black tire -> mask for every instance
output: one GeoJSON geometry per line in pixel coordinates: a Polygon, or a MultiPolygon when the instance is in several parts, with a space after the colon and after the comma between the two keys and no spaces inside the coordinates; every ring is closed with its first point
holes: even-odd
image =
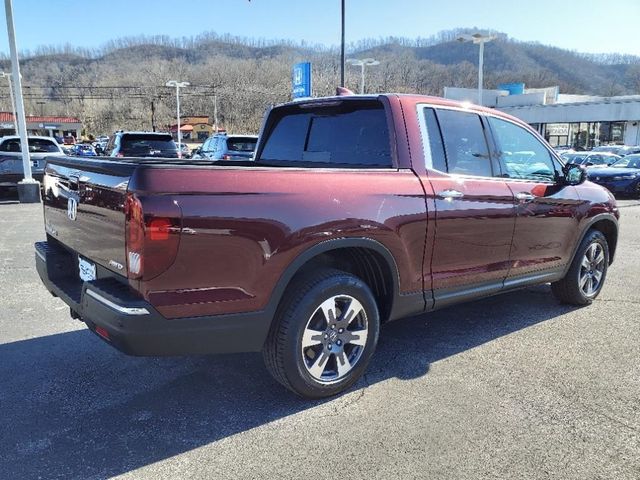
{"type": "Polygon", "coordinates": [[[379,311],[374,297],[368,285],[357,277],[343,271],[326,268],[294,279],[277,312],[263,350],[264,361],[271,375],[284,386],[302,397],[314,399],[332,396],[349,388],[360,378],[366,369],[377,345],[380,326],[379,311]],[[320,334],[312,336],[314,343],[321,339],[319,343],[303,348],[303,335],[316,331],[320,334]],[[325,319],[333,317],[320,307],[333,304],[338,318],[330,321],[325,319]],[[315,378],[311,372],[320,372],[321,378],[315,378]],[[330,357],[321,367],[317,366],[326,357],[330,357]],[[345,364],[351,367],[347,374],[345,364]],[[341,375],[339,364],[344,369],[341,375]],[[352,306],[358,313],[353,314],[352,306]],[[335,327],[332,332],[331,325],[335,327]]]}
{"type": "Polygon", "coordinates": [[[599,294],[604,284],[609,264],[609,249],[607,241],[605,237],[600,231],[594,230],[589,230],[583,239],[579,247],[568,271],[564,278],[551,284],[552,291],[556,298],[563,303],[579,306],[590,305],[599,294]],[[588,261],[587,253],[590,248],[601,249],[603,257],[602,261],[594,266],[594,263],[588,261]],[[585,277],[591,276],[592,280],[587,279],[587,282],[593,281],[596,277],[594,274],[589,272],[601,273],[601,276],[592,291],[581,284],[585,277]],[[585,264],[590,264],[586,268],[585,264]]]}

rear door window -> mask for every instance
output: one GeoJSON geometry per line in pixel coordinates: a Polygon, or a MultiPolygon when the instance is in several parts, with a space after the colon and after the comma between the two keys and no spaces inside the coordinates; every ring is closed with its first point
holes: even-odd
{"type": "MultiPolygon", "coordinates": [[[[434,109],[430,108],[424,108],[423,113],[425,117],[425,123],[427,131],[427,137],[429,145],[431,162],[427,162],[426,167],[441,171],[442,172],[447,172],[446,157],[441,132],[434,109]]],[[[425,158],[429,158],[426,154],[425,158]]]]}
{"type": "Polygon", "coordinates": [[[448,170],[449,174],[455,174],[488,177],[493,176],[491,160],[482,122],[478,114],[453,110],[440,109],[436,112],[442,134],[446,155],[448,170]]]}
{"type": "Polygon", "coordinates": [[[19,139],[11,139],[4,141],[0,146],[0,151],[5,152],[19,152],[21,151],[20,147],[20,143],[19,139]]]}
{"type": "Polygon", "coordinates": [[[279,162],[305,162],[310,166],[373,167],[392,167],[389,131],[384,106],[378,101],[360,102],[346,102],[333,106],[322,106],[303,108],[296,106],[285,109],[281,112],[273,112],[278,116],[268,136],[258,161],[279,162]]]}
{"type": "Polygon", "coordinates": [[[59,153],[60,149],[58,145],[54,141],[46,139],[40,139],[34,138],[28,140],[29,151],[33,153],[59,153]]]}
{"type": "MultiPolygon", "coordinates": [[[[32,153],[60,153],[60,148],[54,141],[46,139],[32,138],[28,139],[29,151],[32,153]]],[[[0,151],[7,152],[21,152],[20,141],[19,139],[11,139],[4,142],[0,146],[0,151]]]]}

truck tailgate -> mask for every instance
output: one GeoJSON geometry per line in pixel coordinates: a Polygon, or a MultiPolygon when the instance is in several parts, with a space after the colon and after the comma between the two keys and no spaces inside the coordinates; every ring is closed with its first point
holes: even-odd
{"type": "Polygon", "coordinates": [[[44,215],[46,232],[52,237],[84,257],[114,272],[126,275],[125,240],[125,216],[124,207],[129,179],[137,165],[108,161],[66,157],[60,158],[48,157],[43,181],[44,193],[44,215]]]}

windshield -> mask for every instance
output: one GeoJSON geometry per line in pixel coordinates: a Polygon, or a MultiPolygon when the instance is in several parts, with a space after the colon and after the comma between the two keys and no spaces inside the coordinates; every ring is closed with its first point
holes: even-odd
{"type": "Polygon", "coordinates": [[[622,158],[611,165],[611,167],[622,168],[633,168],[640,169],[640,155],[633,155],[622,158]]]}

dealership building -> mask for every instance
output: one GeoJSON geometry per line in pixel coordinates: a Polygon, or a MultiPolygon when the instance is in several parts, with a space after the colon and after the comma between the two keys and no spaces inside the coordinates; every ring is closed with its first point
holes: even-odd
{"type": "MultiPolygon", "coordinates": [[[[63,137],[69,135],[80,138],[82,129],[82,125],[78,118],[73,117],[51,116],[26,116],[26,126],[28,134],[38,135],[63,137]]],[[[15,135],[16,132],[14,115],[9,112],[0,112],[0,136],[15,135]]]]}
{"type": "MultiPolygon", "coordinates": [[[[499,90],[483,90],[483,104],[514,116],[530,124],[553,146],[570,146],[574,148],[589,149],[600,145],[613,144],[640,145],[640,95],[605,97],[560,94],[557,87],[534,89],[525,89],[523,84],[510,84],[502,86],[499,90]]],[[[445,87],[445,98],[478,103],[477,90],[445,87]]]]}

